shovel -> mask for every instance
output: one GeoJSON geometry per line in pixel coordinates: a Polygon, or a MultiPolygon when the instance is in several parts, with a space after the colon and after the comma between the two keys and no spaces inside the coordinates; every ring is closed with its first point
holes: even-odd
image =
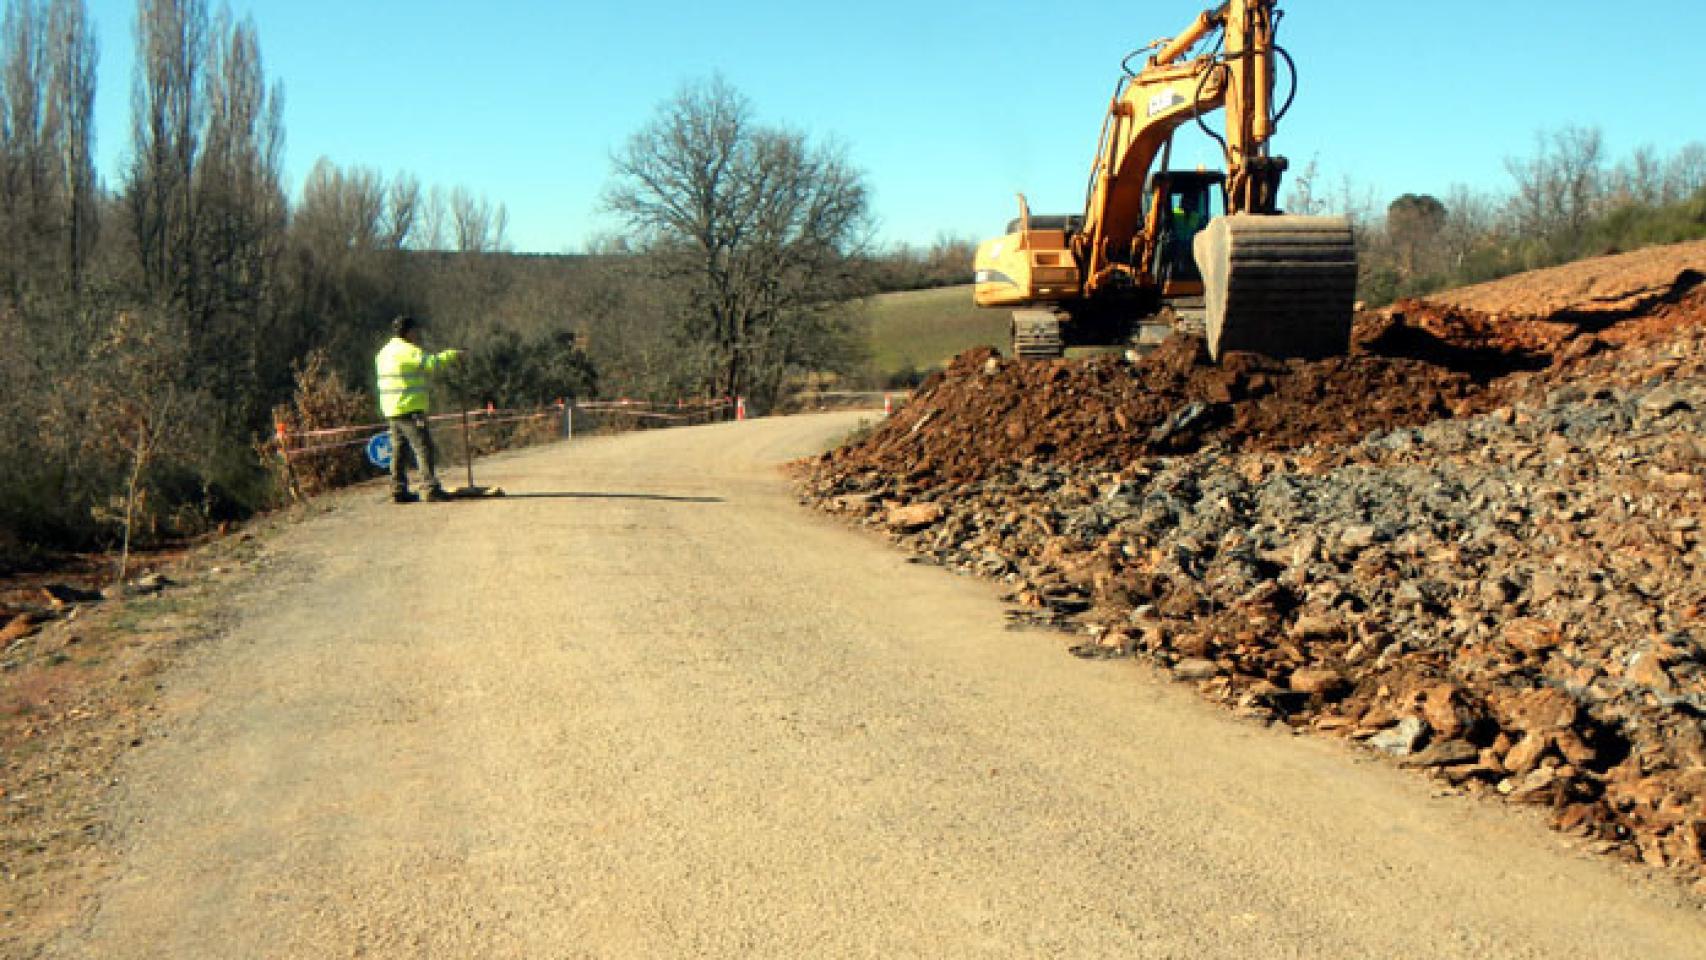
{"type": "Polygon", "coordinates": [[[468,410],[465,405],[461,412],[462,428],[464,439],[464,456],[467,475],[467,485],[449,491],[449,496],[454,499],[477,499],[505,496],[505,491],[500,487],[483,487],[475,484],[472,468],[471,435],[468,410]]]}

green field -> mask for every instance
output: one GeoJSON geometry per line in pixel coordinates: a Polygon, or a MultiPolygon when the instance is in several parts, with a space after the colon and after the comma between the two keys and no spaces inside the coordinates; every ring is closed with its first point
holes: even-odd
{"type": "Polygon", "coordinates": [[[974,308],[971,285],[965,285],[878,295],[867,302],[874,372],[882,381],[907,370],[926,371],[943,366],[951,358],[969,348],[985,344],[1006,349],[1010,311],[974,308]]]}

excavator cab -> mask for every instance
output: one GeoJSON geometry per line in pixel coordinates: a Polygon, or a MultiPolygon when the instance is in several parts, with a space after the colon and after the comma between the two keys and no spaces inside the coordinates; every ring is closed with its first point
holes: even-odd
{"type": "Polygon", "coordinates": [[[1194,253],[1194,240],[1214,219],[1223,215],[1226,208],[1225,175],[1217,171],[1161,171],[1152,176],[1145,199],[1145,242],[1141,269],[1154,280],[1154,289],[1159,298],[1158,313],[1137,323],[1135,342],[1142,344],[1155,344],[1177,329],[1199,335],[1204,332],[1206,307],[1204,281],[1194,253]]]}
{"type": "Polygon", "coordinates": [[[1225,174],[1218,172],[1162,171],[1151,178],[1147,215],[1156,239],[1148,268],[1162,287],[1163,296],[1180,293],[1201,294],[1202,275],[1196,264],[1193,249],[1194,238],[1214,218],[1225,213],[1225,174]],[[1167,289],[1195,284],[1195,290],[1167,289]]]}

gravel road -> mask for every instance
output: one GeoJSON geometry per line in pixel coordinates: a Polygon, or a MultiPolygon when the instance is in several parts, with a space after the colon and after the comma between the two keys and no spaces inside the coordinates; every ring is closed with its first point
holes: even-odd
{"type": "Polygon", "coordinates": [[[853,414],[769,420],[589,440],[492,461],[480,477],[527,497],[394,508],[369,491],[278,539],[276,567],[235,604],[233,629],[170,676],[159,736],[132,754],[118,802],[124,861],[89,921],[54,947],[53,956],[150,958],[347,957],[1699,957],[1706,954],[1706,918],[1673,892],[1568,851],[1538,823],[1492,806],[1431,797],[1425,780],[1359,759],[1347,747],[1239,723],[1130,662],[1083,663],[1050,634],[1007,631],[991,586],[906,562],[886,545],[797,507],[775,463],[817,450],[855,425],[853,414]]]}

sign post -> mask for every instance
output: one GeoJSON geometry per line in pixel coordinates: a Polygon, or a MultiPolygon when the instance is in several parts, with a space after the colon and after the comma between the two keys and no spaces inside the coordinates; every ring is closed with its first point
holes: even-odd
{"type": "Polygon", "coordinates": [[[389,431],[373,435],[366,445],[365,451],[368,461],[376,468],[386,471],[390,470],[393,454],[392,442],[389,431]]]}

